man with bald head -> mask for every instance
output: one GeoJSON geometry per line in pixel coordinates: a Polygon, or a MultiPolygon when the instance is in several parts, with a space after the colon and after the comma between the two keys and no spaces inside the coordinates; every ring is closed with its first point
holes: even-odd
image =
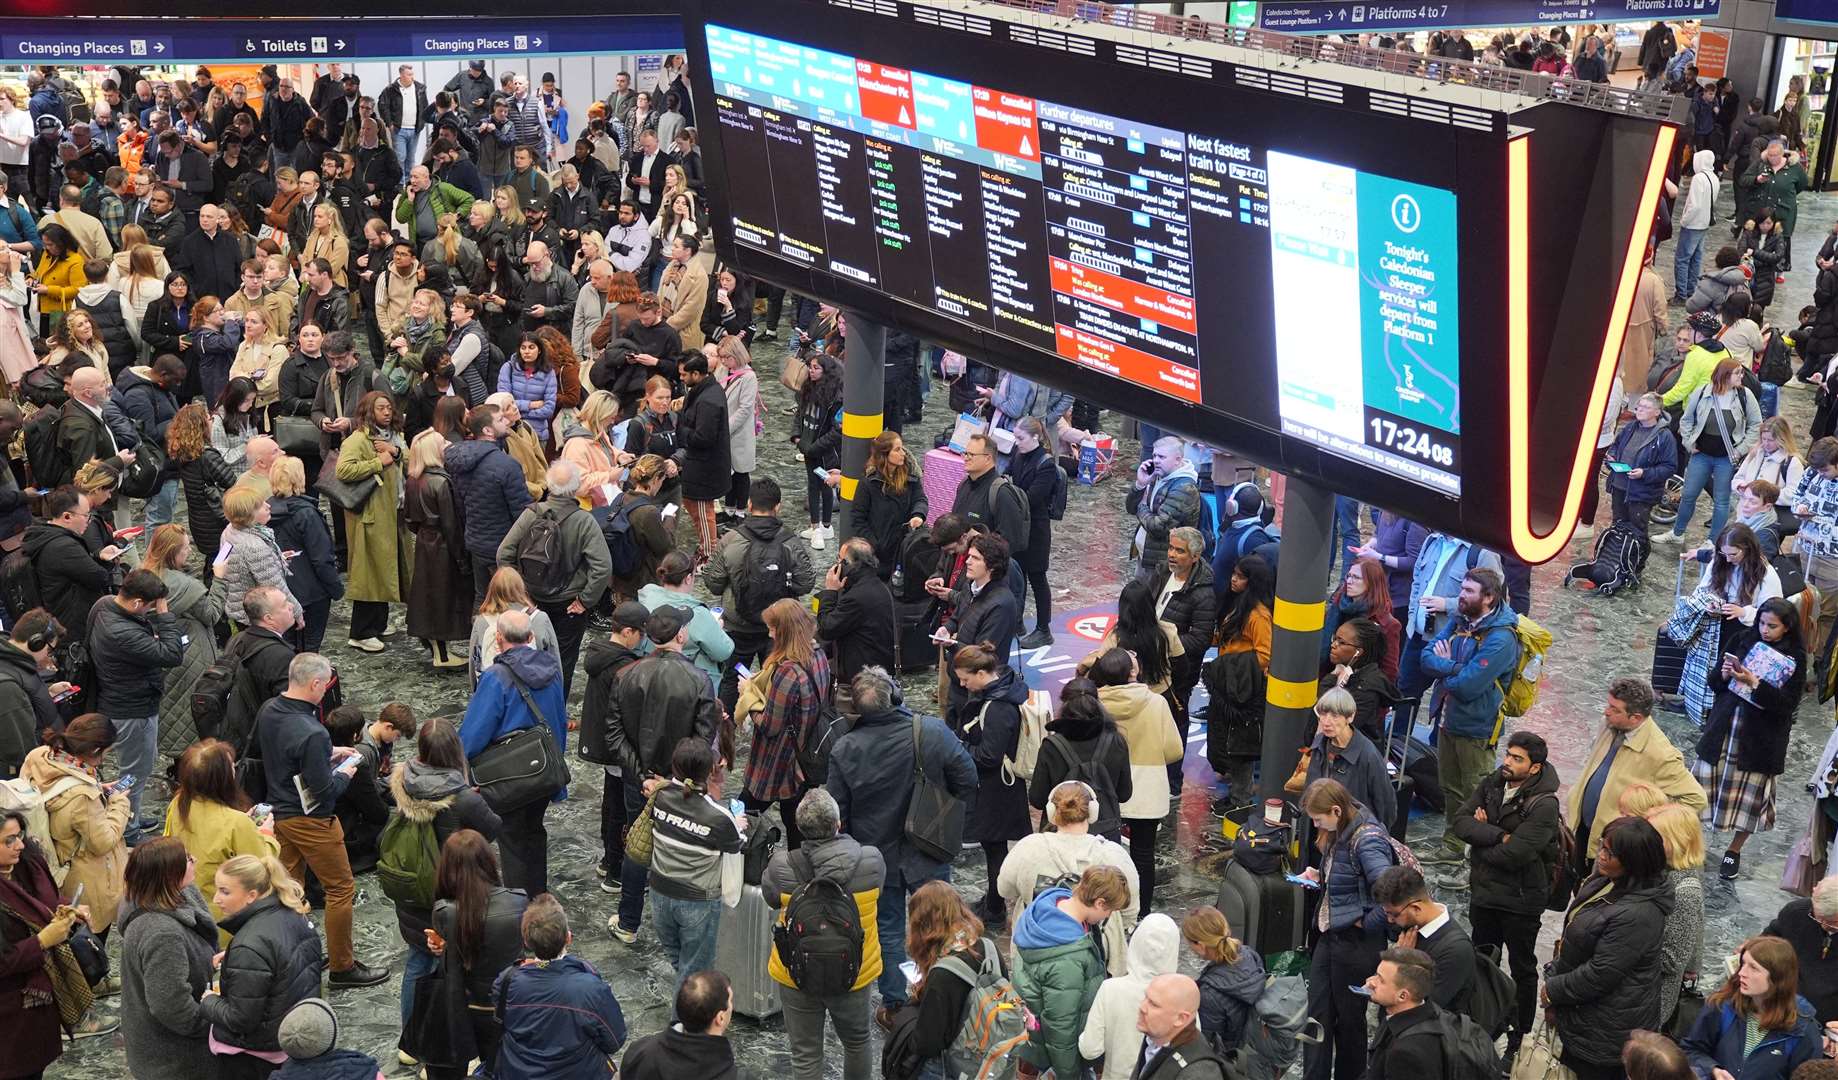
{"type": "Polygon", "coordinates": [[[545,325],[552,326],[565,335],[570,332],[579,288],[573,276],[554,262],[548,243],[532,239],[523,258],[527,273],[522,288],[525,311],[522,322],[526,331],[533,332],[545,325]]]}
{"type": "Polygon", "coordinates": [[[270,469],[280,454],[278,444],[272,437],[263,435],[252,438],[246,446],[247,470],[238,478],[237,485],[255,489],[266,499],[272,496],[270,469]]]}
{"type": "Polygon", "coordinates": [[[406,189],[397,197],[393,213],[396,231],[407,239],[416,251],[435,237],[439,218],[451,213],[463,221],[468,216],[474,199],[472,195],[450,183],[434,180],[427,166],[418,164],[409,169],[406,189]]]}
{"type": "Polygon", "coordinates": [[[195,299],[210,295],[225,300],[240,288],[244,250],[227,226],[227,217],[217,205],[206,203],[198,209],[197,229],[185,235],[171,252],[170,264],[173,270],[185,273],[191,281],[191,296],[195,299]]]}
{"type": "Polygon", "coordinates": [[[587,287],[579,289],[572,319],[570,339],[580,361],[585,390],[592,390],[589,371],[598,355],[591,342],[593,332],[613,307],[607,298],[611,287],[614,269],[610,261],[603,257],[589,262],[587,287]]]}
{"type": "MultiPolygon", "coordinates": [[[[481,674],[461,724],[461,740],[468,759],[477,758],[494,740],[541,723],[548,725],[556,750],[566,753],[567,740],[564,687],[560,662],[553,654],[534,647],[529,614],[512,609],[498,615],[495,633],[496,656],[481,674]]],[[[545,813],[550,802],[565,798],[565,788],[555,792],[552,799],[539,799],[518,808],[498,808],[504,824],[499,840],[504,885],[534,896],[548,891],[545,813]]]]}
{"type": "Polygon", "coordinates": [[[1132,1080],[1225,1080],[1225,1065],[1217,1056],[1196,1023],[1200,1000],[1199,986],[1190,976],[1166,973],[1151,980],[1138,1010],[1137,1028],[1145,1037],[1132,1080]]]}
{"type": "Polygon", "coordinates": [[[40,487],[54,487],[72,482],[78,470],[93,459],[116,458],[123,467],[134,460],[133,448],[120,445],[103,419],[102,411],[109,395],[109,382],[105,372],[95,366],[77,368],[68,381],[70,398],[64,405],[57,426],[57,439],[63,451],[65,472],[56,478],[37,478],[40,487]]]}
{"type": "Polygon", "coordinates": [[[506,433],[503,437],[502,447],[518,464],[523,473],[532,499],[541,500],[547,485],[547,463],[540,436],[528,422],[524,420],[514,397],[509,392],[500,391],[489,396],[484,403],[498,410],[500,424],[506,433]]]}

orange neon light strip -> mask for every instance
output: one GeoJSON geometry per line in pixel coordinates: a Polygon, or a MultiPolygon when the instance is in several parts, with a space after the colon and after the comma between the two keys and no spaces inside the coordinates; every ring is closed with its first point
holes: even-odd
{"type": "Polygon", "coordinates": [[[1553,529],[1542,536],[1533,531],[1530,520],[1530,420],[1529,175],[1530,135],[1508,142],[1508,315],[1510,526],[1514,550],[1523,560],[1537,565],[1557,555],[1568,541],[1579,517],[1584,484],[1593,480],[1588,474],[1600,425],[1614,377],[1652,221],[1678,129],[1663,125],[1657,132],[1595,372],[1589,406],[1577,437],[1573,464],[1560,513],[1553,529]]]}

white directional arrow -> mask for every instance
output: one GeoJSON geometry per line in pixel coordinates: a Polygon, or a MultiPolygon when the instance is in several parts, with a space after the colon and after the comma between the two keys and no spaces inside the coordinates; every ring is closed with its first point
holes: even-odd
{"type": "Polygon", "coordinates": [[[334,42],[335,49],[343,51],[346,47],[346,43],[343,39],[339,39],[334,42]]]}
{"type": "Polygon", "coordinates": [[[154,46],[155,52],[163,52],[167,49],[163,42],[155,42],[154,46]]]}
{"type": "Polygon", "coordinates": [[[543,40],[540,36],[532,37],[532,47],[539,48],[543,45],[543,40]]]}

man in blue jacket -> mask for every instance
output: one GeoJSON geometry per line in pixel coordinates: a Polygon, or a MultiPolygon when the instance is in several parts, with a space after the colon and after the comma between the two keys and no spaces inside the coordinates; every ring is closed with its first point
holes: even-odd
{"type": "MultiPolygon", "coordinates": [[[[554,655],[533,646],[529,615],[512,609],[499,615],[496,630],[499,652],[494,662],[482,674],[464,715],[460,735],[469,762],[500,737],[543,723],[549,724],[557,749],[566,752],[567,726],[560,664],[554,655]]],[[[536,896],[547,892],[547,836],[544,816],[549,802],[540,799],[524,806],[499,811],[503,821],[500,848],[505,886],[536,896]]],[[[564,788],[549,801],[562,801],[566,793],[564,788]]]]}
{"type": "Polygon", "coordinates": [[[453,480],[465,523],[465,546],[472,562],[475,595],[484,597],[497,564],[497,550],[519,516],[532,502],[521,466],[503,449],[502,442],[509,435],[510,421],[493,405],[480,405],[466,415],[467,441],[449,447],[444,454],[444,463],[453,480]]]}
{"type": "Polygon", "coordinates": [[[572,938],[566,914],[553,895],[534,895],[521,918],[522,937],[531,957],[499,974],[492,995],[496,1016],[503,1028],[494,1071],[497,1080],[602,1080],[609,1075],[608,1063],[626,1041],[627,1028],[620,1006],[607,982],[590,963],[566,952],[572,938]]]}
{"type": "MultiPolygon", "coordinates": [[[[831,752],[826,787],[837,803],[843,830],[861,844],[879,849],[884,859],[885,877],[876,912],[883,966],[879,984],[882,1003],[875,1016],[883,1030],[890,1030],[893,1015],[908,997],[907,981],[900,969],[905,960],[906,898],[928,880],[950,880],[950,863],[932,859],[908,843],[905,824],[916,781],[914,762],[914,716],[901,702],[897,685],[883,667],[871,666],[860,671],[851,684],[854,706],[861,713],[853,728],[838,739],[831,752]]],[[[975,766],[968,749],[940,719],[928,716],[918,719],[925,775],[960,800],[971,797],[977,786],[975,766]]]]}
{"type": "MultiPolygon", "coordinates": [[[[1424,673],[1436,681],[1432,694],[1431,714],[1439,725],[1438,755],[1439,775],[1448,806],[1465,805],[1484,776],[1495,767],[1493,748],[1498,739],[1505,685],[1515,676],[1520,656],[1516,614],[1507,604],[1503,578],[1497,570],[1479,565],[1465,572],[1458,597],[1456,618],[1448,621],[1419,659],[1424,673]]],[[[1420,858],[1425,865],[1460,867],[1466,863],[1463,841],[1446,824],[1441,848],[1420,858]]]]}

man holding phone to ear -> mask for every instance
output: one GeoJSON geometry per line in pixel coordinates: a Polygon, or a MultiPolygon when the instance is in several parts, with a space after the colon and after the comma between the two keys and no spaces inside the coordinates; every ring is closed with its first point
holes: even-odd
{"type": "Polygon", "coordinates": [[[110,718],[116,730],[115,748],[124,790],[132,811],[124,839],[131,848],[143,834],[159,832],[161,824],[158,818],[139,818],[144,781],[157,765],[159,706],[166,671],[182,663],[187,638],[168,608],[168,589],[163,579],[153,571],[138,568],[128,574],[117,594],[99,599],[88,617],[88,645],[96,671],[107,675],[98,681],[97,711],[110,718]]]}

